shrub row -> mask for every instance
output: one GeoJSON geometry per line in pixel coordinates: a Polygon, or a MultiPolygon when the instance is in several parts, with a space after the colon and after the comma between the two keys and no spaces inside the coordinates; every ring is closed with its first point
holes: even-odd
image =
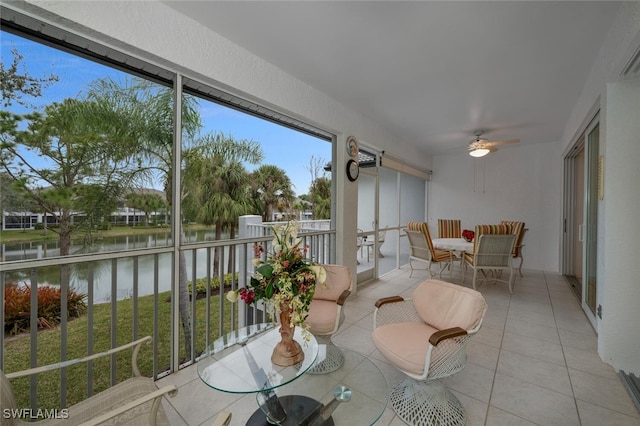
{"type": "MultiPolygon", "coordinates": [[[[196,294],[201,295],[206,294],[207,282],[207,278],[196,278],[196,294]]],[[[233,281],[238,281],[239,274],[235,272],[235,278],[233,273],[228,273],[224,275],[224,287],[230,287],[233,281]]],[[[220,281],[219,276],[211,277],[211,291],[218,290],[220,289],[220,281]]],[[[192,293],[192,282],[188,281],[188,286],[190,294],[192,293]]]]}
{"type": "MultiPolygon", "coordinates": [[[[5,286],[5,321],[4,330],[5,334],[13,335],[28,331],[30,327],[31,293],[31,286],[27,285],[21,286],[12,283],[5,286]]],[[[59,287],[43,286],[37,288],[37,298],[38,308],[37,317],[38,329],[51,328],[60,323],[61,315],[61,291],[59,287]]],[[[86,295],[70,290],[67,295],[68,318],[77,318],[86,312],[87,307],[85,301],[86,295]]]]}

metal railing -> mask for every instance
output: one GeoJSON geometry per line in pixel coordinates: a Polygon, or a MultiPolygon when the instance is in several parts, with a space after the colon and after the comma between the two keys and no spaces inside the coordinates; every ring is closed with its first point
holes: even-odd
{"type": "MultiPolygon", "coordinates": [[[[248,282],[253,271],[253,245],[261,244],[269,250],[272,238],[263,231],[262,235],[221,241],[209,241],[185,244],[176,252],[172,246],[0,263],[0,292],[4,300],[0,307],[0,324],[6,332],[5,315],[13,305],[4,297],[7,287],[17,285],[33,288],[48,286],[60,290],[59,323],[50,331],[42,332],[43,321],[38,312],[43,307],[36,290],[29,294],[28,331],[17,337],[0,334],[0,370],[11,372],[89,355],[112,348],[146,335],[152,335],[152,347],[142,349],[139,360],[142,373],[156,379],[172,373],[174,348],[179,347],[179,368],[192,364],[211,342],[232,329],[264,320],[261,311],[245,307],[243,303],[231,304],[224,296],[225,291],[234,290],[248,282]],[[71,296],[76,293],[84,295],[86,309],[78,319],[72,315],[74,305],[71,296]],[[186,304],[189,313],[174,309],[174,300],[184,293],[185,284],[188,289],[186,304]],[[180,256],[182,286],[174,281],[174,256],[180,256]],[[176,314],[181,319],[177,331],[173,325],[176,314]]],[[[55,379],[59,384],[54,387],[59,394],[59,407],[66,407],[123,379],[117,372],[127,371],[113,355],[108,366],[90,364],[81,374],[63,369],[55,379]]],[[[320,231],[304,231],[300,236],[308,249],[307,256],[319,264],[334,262],[335,230],[328,229],[320,231]]],[[[13,384],[19,401],[35,410],[43,405],[38,401],[41,378],[35,376],[13,384]]]]}

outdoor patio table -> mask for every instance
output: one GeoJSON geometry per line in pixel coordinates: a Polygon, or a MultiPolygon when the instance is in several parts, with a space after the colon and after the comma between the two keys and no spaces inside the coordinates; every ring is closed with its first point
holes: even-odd
{"type": "Polygon", "coordinates": [[[462,238],[435,238],[437,239],[432,239],[432,241],[434,248],[453,251],[457,255],[459,256],[461,261],[460,264],[462,271],[462,267],[464,260],[464,253],[473,254],[474,244],[473,242],[468,242],[462,238]]]}

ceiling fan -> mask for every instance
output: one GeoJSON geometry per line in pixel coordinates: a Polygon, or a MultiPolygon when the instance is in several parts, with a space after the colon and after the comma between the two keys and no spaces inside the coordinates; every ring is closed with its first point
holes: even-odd
{"type": "Polygon", "coordinates": [[[469,155],[476,157],[482,157],[490,153],[495,152],[499,149],[495,146],[501,145],[519,143],[520,139],[513,139],[497,141],[494,141],[481,138],[482,134],[481,130],[474,133],[477,138],[470,142],[468,147],[469,155]]]}

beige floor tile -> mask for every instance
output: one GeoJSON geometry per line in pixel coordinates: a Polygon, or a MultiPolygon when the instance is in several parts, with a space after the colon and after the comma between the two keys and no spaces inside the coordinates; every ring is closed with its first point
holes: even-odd
{"type": "Polygon", "coordinates": [[[456,374],[445,379],[445,384],[448,388],[483,402],[488,403],[490,399],[492,387],[495,371],[468,362],[463,370],[456,374]]]}
{"type": "Polygon", "coordinates": [[[560,393],[568,396],[573,397],[573,392],[566,367],[550,362],[544,361],[506,350],[501,351],[497,371],[499,372],[560,393]]]}
{"type": "Polygon", "coordinates": [[[371,336],[371,331],[364,328],[359,327],[355,325],[351,325],[346,328],[344,323],[340,330],[332,339],[335,344],[360,353],[364,355],[370,355],[375,349],[371,336]]]}
{"type": "Polygon", "coordinates": [[[610,379],[620,381],[619,377],[612,367],[602,361],[597,352],[578,349],[567,346],[564,349],[567,366],[572,369],[578,370],[610,379]]]}
{"type": "Polygon", "coordinates": [[[498,372],[495,378],[495,382],[491,400],[491,405],[503,411],[541,425],[556,426],[580,425],[573,398],[498,372]]]}
{"type": "Polygon", "coordinates": [[[502,347],[502,349],[519,353],[523,355],[530,356],[545,361],[552,362],[564,366],[565,364],[564,356],[561,345],[531,338],[511,333],[505,332],[502,347]]]}
{"type": "Polygon", "coordinates": [[[469,397],[456,391],[451,392],[458,398],[465,410],[466,426],[481,426],[485,425],[485,420],[488,404],[475,399],[469,397]]]}
{"type": "Polygon", "coordinates": [[[572,369],[569,369],[569,373],[572,383],[576,400],[579,400],[612,410],[633,417],[640,418],[639,414],[624,386],[620,379],[608,379],[601,376],[595,375],[572,369]]]}
{"type": "Polygon", "coordinates": [[[590,324],[586,318],[567,318],[556,316],[557,329],[561,330],[565,330],[588,335],[593,335],[593,329],[590,324]]]}
{"type": "Polygon", "coordinates": [[[505,332],[515,334],[520,336],[527,337],[560,345],[560,339],[556,328],[524,320],[518,319],[515,317],[511,317],[506,321],[505,332]]]}
{"type": "Polygon", "coordinates": [[[553,310],[551,302],[538,303],[534,302],[528,302],[524,300],[512,300],[509,306],[509,312],[513,314],[522,311],[532,312],[548,316],[553,316],[553,310]]]}
{"type": "Polygon", "coordinates": [[[593,353],[597,353],[597,337],[594,332],[592,335],[586,335],[582,333],[575,333],[571,331],[565,330],[558,330],[558,331],[563,348],[573,348],[588,351],[593,353]]]}
{"type": "Polygon", "coordinates": [[[503,327],[498,328],[494,328],[487,326],[483,325],[476,335],[473,338],[473,340],[492,346],[499,348],[501,347],[503,338],[503,327]]]}
{"type": "Polygon", "coordinates": [[[499,348],[479,342],[473,338],[472,338],[467,348],[467,361],[491,370],[496,371],[498,360],[500,352],[499,348]]]}
{"type": "Polygon", "coordinates": [[[638,426],[640,423],[639,417],[633,417],[578,400],[577,404],[582,426],[600,426],[605,425],[628,426],[638,426]]]}
{"type": "Polygon", "coordinates": [[[554,316],[534,311],[521,309],[510,310],[508,316],[507,321],[512,320],[512,319],[542,326],[551,327],[555,329],[556,327],[554,316]]]}
{"type": "Polygon", "coordinates": [[[498,409],[490,405],[488,412],[485,425],[490,426],[536,426],[537,423],[530,422],[526,420],[498,409]]]}

